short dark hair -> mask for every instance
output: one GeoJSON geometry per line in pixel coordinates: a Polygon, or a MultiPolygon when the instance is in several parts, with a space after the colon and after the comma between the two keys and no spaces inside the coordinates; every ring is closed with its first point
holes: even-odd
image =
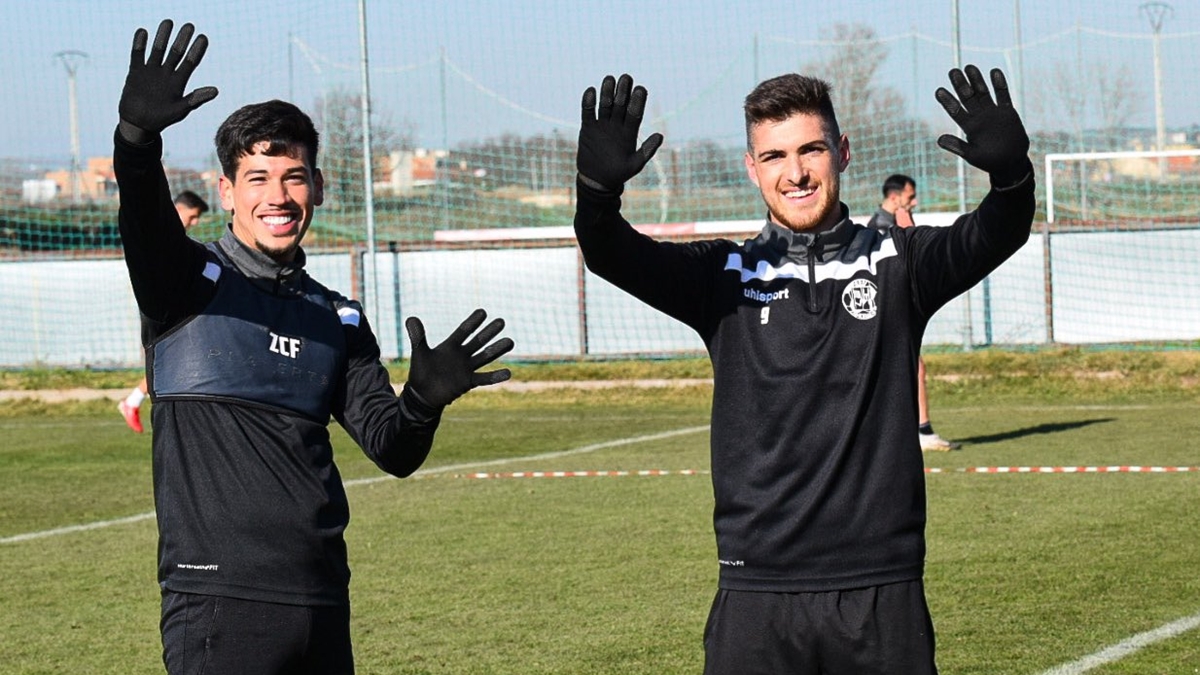
{"type": "Polygon", "coordinates": [[[252,154],[255,145],[265,142],[269,145],[263,154],[270,156],[290,155],[296,146],[302,147],[306,153],[310,168],[316,168],[319,141],[318,134],[310,117],[293,104],[278,99],[242,107],[229,116],[220,126],[214,139],[222,171],[227,178],[234,181],[238,164],[242,156],[252,154]]]}
{"type": "Polygon", "coordinates": [[[831,98],[831,87],[829,83],[819,78],[790,73],[762,81],[744,100],[747,146],[751,150],[751,133],[754,126],[765,121],[782,121],[796,114],[807,114],[816,115],[822,119],[830,141],[835,143],[841,134],[831,98]]]}
{"type": "Polygon", "coordinates": [[[916,189],[916,183],[914,179],[904,174],[892,174],[885,179],[882,188],[882,193],[885,198],[891,194],[902,192],[907,185],[911,185],[916,189]]]}
{"type": "Polygon", "coordinates": [[[173,201],[177,205],[192,209],[196,209],[201,214],[209,212],[209,206],[206,201],[193,191],[189,190],[184,190],[177,194],[173,201]]]}

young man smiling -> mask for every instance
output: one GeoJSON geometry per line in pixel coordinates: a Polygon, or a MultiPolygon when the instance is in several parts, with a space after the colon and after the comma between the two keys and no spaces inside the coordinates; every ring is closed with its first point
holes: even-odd
{"type": "Polygon", "coordinates": [[[839,132],[831,104],[824,111],[819,81],[797,77],[790,83],[797,88],[796,96],[816,101],[812,113],[796,114],[780,119],[765,118],[747,127],[747,150],[744,161],[750,180],[760,191],[772,221],[792,231],[818,233],[828,231],[842,219],[839,209],[840,177],[850,163],[850,145],[848,139],[839,132]]]}
{"type": "Polygon", "coordinates": [[[345,531],[350,517],[346,495],[334,459],[327,425],[333,417],[382,470],[400,477],[412,474],[426,459],[445,407],[472,388],[508,379],[509,371],[476,372],[512,348],[509,338],[492,341],[504,326],[498,318],[482,329],[485,313],[477,309],[444,343],[430,349],[419,319],[406,321],[412,352],[409,378],[400,397],[391,388],[376,339],[359,305],[308,277],[301,243],[323,198],[323,179],[317,165],[318,136],[310,118],[293,105],[278,100],[242,107],[225,120],[216,134],[222,205],[232,216],[223,238],[206,246],[187,238],[173,209],[163,168],[161,131],[218,94],[211,86],[183,93],[208,44],[185,23],[168,52],[172,22],[162,22],[147,56],[147,32],[135,32],[130,67],[120,101],[113,162],[120,190],[119,222],[128,270],[142,317],[153,412],[153,482],[159,533],[158,576],[162,592],[163,658],[169,673],[353,673],[345,531]]]}
{"type": "Polygon", "coordinates": [[[246,107],[234,113],[218,130],[216,141],[222,172],[218,182],[222,207],[231,213],[231,231],[238,240],[272,259],[283,262],[292,262],[312,221],[314,208],[323,204],[323,176],[306,146],[293,147],[277,140],[257,140],[253,138],[272,125],[274,120],[282,120],[299,112],[293,105],[279,101],[271,101],[246,107]]]}
{"type": "Polygon", "coordinates": [[[923,590],[925,503],[923,461],[917,438],[916,367],[922,333],[934,312],[1012,255],[1028,238],[1034,210],[1034,188],[1026,134],[1000,71],[992,71],[995,100],[977,67],[949,72],[954,94],[939,88],[936,97],[967,138],[942,136],[938,144],[990,174],[993,188],[976,210],[947,228],[872,229],[851,222],[840,199],[840,177],[850,163],[850,141],[839,129],[826,82],[792,73],[762,82],[745,100],[747,174],[759,190],[767,211],[762,232],[748,241],[658,242],[635,231],[620,214],[622,186],[644,168],[664,139],[657,133],[636,144],[648,93],[625,75],[584,91],[579,142],[576,235],[589,270],[696,330],[707,345],[714,371],[711,456],[719,587],[705,631],[705,671],[708,675],[818,673],[826,675],[927,675],[936,673],[933,630],[923,590]]]}

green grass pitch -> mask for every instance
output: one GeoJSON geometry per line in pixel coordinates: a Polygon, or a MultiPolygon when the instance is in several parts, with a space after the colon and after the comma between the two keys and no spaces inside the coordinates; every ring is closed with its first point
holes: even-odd
{"type": "MultiPolygon", "coordinates": [[[[528,393],[475,392],[449,409],[425,473],[408,480],[380,479],[381,475],[335,425],[335,449],[351,502],[352,627],[359,673],[404,674],[521,673],[700,673],[701,636],[716,577],[706,433],[710,390],[700,388],[528,393]],[[666,475],[541,478],[471,477],[475,472],[663,470],[666,475]],[[572,450],[577,452],[533,460],[523,458],[572,450]]],[[[1070,397],[1057,390],[1034,396],[998,389],[971,393],[940,385],[934,391],[934,420],[941,435],[964,442],[961,452],[927,455],[929,502],[927,592],[938,633],[939,665],[943,673],[1036,675],[1200,611],[1200,473],[982,474],[962,470],[981,466],[1200,466],[1197,400],[1152,391],[1112,397],[1092,388],[1070,397]]],[[[19,541],[17,535],[151,512],[150,435],[134,436],[107,404],[1,404],[0,418],[0,623],[0,671],[7,673],[161,673],[153,519],[19,541]]],[[[1200,672],[1200,629],[1162,640],[1088,673],[1133,675],[1200,672]]]]}

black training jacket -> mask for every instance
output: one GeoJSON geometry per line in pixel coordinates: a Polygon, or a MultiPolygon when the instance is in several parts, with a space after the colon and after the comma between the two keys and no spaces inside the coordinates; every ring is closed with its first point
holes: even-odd
{"type": "Polygon", "coordinates": [[[120,191],[119,225],[128,269],[140,312],[152,400],[154,493],[159,532],[159,582],[167,590],[287,604],[328,605],[348,603],[349,571],[343,532],[350,518],[346,496],[334,459],[328,429],[330,418],[336,419],[381,469],[397,476],[408,476],[420,466],[429,452],[441,415],[408,395],[396,396],[380,360],[379,346],[359,305],[313,281],[305,272],[303,250],[292,264],[281,265],[242,244],[228,229],[223,238],[207,247],[188,238],[178,219],[161,163],[162,139],[145,146],[131,145],[116,135],[114,167],[120,191]]]}
{"type": "Polygon", "coordinates": [[[589,270],[699,332],[710,354],[715,378],[711,431],[711,463],[715,502],[714,519],[722,589],[785,592],[841,590],[921,578],[924,570],[926,506],[922,457],[917,435],[917,362],[923,333],[933,312],[974,285],[1027,242],[1035,208],[1032,166],[1030,176],[1012,188],[991,191],[977,208],[946,228],[918,227],[881,231],[852,223],[845,217],[832,231],[802,235],[768,222],[759,235],[740,244],[725,239],[682,243],[656,241],[635,231],[620,214],[620,195],[605,196],[579,184],[575,231],[589,270]]]}

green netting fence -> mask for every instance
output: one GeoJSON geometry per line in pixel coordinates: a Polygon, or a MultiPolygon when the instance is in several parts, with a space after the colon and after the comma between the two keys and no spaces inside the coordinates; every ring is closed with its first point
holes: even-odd
{"type": "Polygon", "coordinates": [[[985,282],[938,313],[925,344],[953,346],[1075,344],[1194,347],[1200,339],[1200,307],[1193,261],[1200,257],[1200,156],[1200,108],[1198,104],[1200,9],[1182,4],[1117,2],[974,3],[955,12],[955,3],[919,0],[906,4],[851,0],[824,12],[787,12],[767,2],[566,3],[544,1],[393,3],[342,0],[139,2],[53,2],[12,4],[0,29],[5,67],[0,183],[0,365],[132,366],[141,362],[136,310],[120,258],[110,143],[133,30],[166,18],[194,22],[212,43],[192,85],[217,85],[220,97],[165,133],[165,162],[173,190],[195,190],[215,208],[192,233],[201,240],[219,237],[226,223],[216,195],[217,166],[211,139],[220,120],[242,104],[274,98],[291,99],[312,114],[320,129],[327,198],[306,241],[314,276],[364,301],[389,358],[407,353],[401,318],[416,313],[436,332],[445,332],[477,305],[507,319],[521,359],[698,353],[703,346],[688,332],[583,271],[570,234],[580,93],[609,73],[629,72],[651,91],[644,130],[664,132],[667,144],[626,192],[624,214],[664,237],[751,236],[763,220],[762,202],[744,174],[741,100],[757,81],[789,70],[817,74],[832,81],[841,125],[851,140],[852,162],[843,180],[843,200],[863,219],[876,208],[883,178],[898,171],[918,179],[918,224],[943,224],[986,194],[987,178],[936,147],[936,136],[955,130],[932,96],[956,61],[1004,69],[1033,140],[1040,204],[1030,244],[985,282]],[[365,179],[361,107],[370,83],[372,180],[365,179]]]}

